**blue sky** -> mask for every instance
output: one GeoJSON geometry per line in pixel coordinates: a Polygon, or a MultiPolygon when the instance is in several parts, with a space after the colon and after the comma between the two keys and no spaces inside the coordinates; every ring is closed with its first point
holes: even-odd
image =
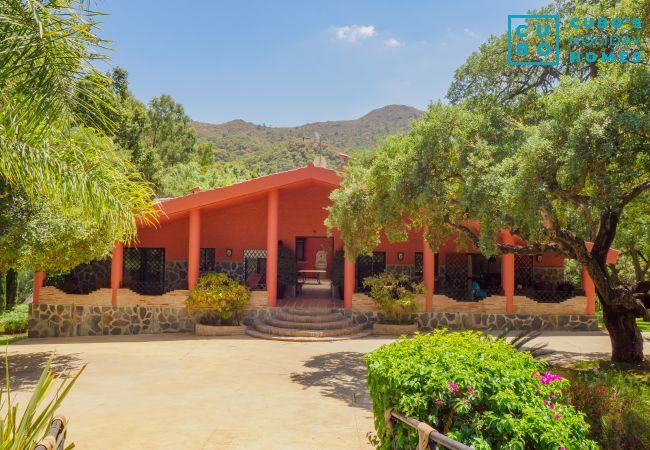
{"type": "Polygon", "coordinates": [[[103,0],[94,8],[110,14],[103,18],[101,35],[112,41],[112,64],[128,69],[131,89],[142,102],[162,93],[171,94],[194,120],[218,123],[238,118],[274,126],[292,126],[315,121],[357,118],[371,110],[389,104],[404,104],[424,109],[429,102],[443,99],[456,68],[491,35],[507,31],[507,15],[524,13],[550,2],[537,0],[355,1],[231,1],[103,0]]]}

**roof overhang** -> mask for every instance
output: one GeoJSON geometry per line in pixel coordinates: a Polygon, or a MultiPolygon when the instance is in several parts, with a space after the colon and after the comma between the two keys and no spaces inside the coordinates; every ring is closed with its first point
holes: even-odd
{"type": "Polygon", "coordinates": [[[193,209],[211,209],[265,196],[269,191],[297,187],[305,185],[320,185],[332,189],[338,188],[341,180],[335,170],[319,167],[309,164],[308,166],[301,168],[273,174],[248,180],[238,183],[205,191],[200,191],[180,197],[162,200],[158,204],[159,212],[157,218],[158,222],[164,222],[184,217],[193,209]]]}

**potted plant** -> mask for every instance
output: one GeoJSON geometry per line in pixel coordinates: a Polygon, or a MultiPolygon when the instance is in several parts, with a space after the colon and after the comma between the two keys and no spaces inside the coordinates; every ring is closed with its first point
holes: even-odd
{"type": "Polygon", "coordinates": [[[339,249],[334,253],[333,258],[331,274],[332,286],[336,289],[338,294],[338,298],[343,298],[344,280],[344,253],[343,249],[339,249]]]}
{"type": "Polygon", "coordinates": [[[297,282],[298,269],[294,252],[290,248],[283,245],[280,245],[278,249],[278,290],[277,294],[278,298],[284,298],[288,286],[289,287],[294,287],[297,282]]]}
{"type": "Polygon", "coordinates": [[[222,273],[209,273],[202,276],[186,301],[187,310],[201,312],[202,314],[195,326],[195,334],[207,336],[221,335],[244,334],[245,328],[240,322],[242,318],[243,312],[251,297],[251,291],[237,281],[222,273]]]}
{"type": "Polygon", "coordinates": [[[363,286],[369,289],[369,295],[375,303],[379,311],[378,322],[373,325],[373,334],[386,335],[398,335],[414,333],[418,328],[417,323],[405,321],[416,311],[416,294],[424,292],[424,284],[412,282],[406,275],[396,275],[388,273],[382,273],[372,277],[364,278],[363,286]]]}

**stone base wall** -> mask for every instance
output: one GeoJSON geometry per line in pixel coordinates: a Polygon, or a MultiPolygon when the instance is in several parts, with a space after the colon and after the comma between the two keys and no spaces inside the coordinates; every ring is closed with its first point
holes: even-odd
{"type": "Polygon", "coordinates": [[[244,261],[215,261],[215,272],[220,273],[224,273],[234,279],[244,283],[244,261]]]}
{"type": "MultiPolygon", "coordinates": [[[[183,307],[129,306],[77,306],[69,304],[40,304],[30,306],[29,337],[34,338],[107,335],[123,335],[192,332],[202,313],[189,312],[183,307]]],[[[484,329],[594,331],[598,330],[597,316],[579,315],[490,314],[453,312],[414,313],[407,321],[417,323],[421,332],[444,327],[455,330],[468,329],[484,329]]],[[[355,323],[373,323],[383,318],[381,313],[375,311],[339,310],[348,317],[352,317],[355,323]]],[[[249,326],[257,319],[265,319],[272,315],[275,308],[259,307],[246,310],[242,323],[249,326]]]]}
{"type": "Polygon", "coordinates": [[[410,277],[414,276],[414,265],[400,264],[387,264],[386,267],[386,272],[398,275],[406,275],[410,277]]]}
{"type": "MultiPolygon", "coordinates": [[[[432,312],[430,313],[417,313],[406,319],[405,322],[414,322],[418,324],[420,331],[428,331],[438,328],[446,328],[454,330],[480,329],[511,330],[551,330],[574,331],[598,331],[598,318],[594,315],[542,315],[520,314],[489,314],[454,312],[432,312]]],[[[355,323],[373,323],[384,318],[382,313],[370,311],[362,311],[352,310],[345,312],[348,317],[352,317],[355,323]]]]}
{"type": "Polygon", "coordinates": [[[30,312],[28,336],[32,338],[113,335],[153,334],[161,333],[188,332],[193,331],[196,320],[201,315],[188,312],[185,308],[167,307],[133,306],[84,306],[40,304],[30,306],[30,312]]]}
{"type": "Polygon", "coordinates": [[[109,260],[93,261],[87,264],[81,264],[72,269],[69,274],[59,281],[51,280],[56,285],[69,294],[84,294],[92,292],[100,288],[110,286],[110,275],[111,261],[109,260]]]}
{"type": "Polygon", "coordinates": [[[174,290],[187,289],[188,285],[188,265],[187,260],[167,260],[165,263],[165,286],[166,290],[174,290]]]}

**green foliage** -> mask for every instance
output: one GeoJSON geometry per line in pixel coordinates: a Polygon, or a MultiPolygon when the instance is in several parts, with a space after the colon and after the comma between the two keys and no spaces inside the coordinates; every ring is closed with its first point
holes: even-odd
{"type": "Polygon", "coordinates": [[[199,187],[204,190],[228,185],[240,182],[250,178],[248,170],[242,165],[238,163],[232,163],[216,162],[203,167],[199,162],[192,161],[187,163],[180,163],[168,168],[162,178],[159,192],[162,196],[173,197],[187,195],[190,188],[199,187]]]}
{"type": "MultiPolygon", "coordinates": [[[[52,422],[58,409],[85,368],[85,365],[73,376],[64,376],[56,375],[51,368],[52,358],[46,364],[28,403],[23,407],[15,402],[11,392],[9,377],[9,365],[8,356],[5,356],[5,389],[0,389],[0,410],[4,412],[0,417],[0,450],[32,449],[47,436],[52,422]]],[[[74,448],[74,444],[69,443],[64,448],[68,450],[74,448]]]]}
{"type": "Polygon", "coordinates": [[[202,319],[202,323],[219,325],[231,323],[236,324],[238,323],[244,310],[250,299],[251,295],[250,291],[243,285],[237,281],[222,273],[209,273],[201,277],[196,286],[192,291],[186,301],[186,307],[190,310],[195,310],[205,313],[202,319]]]}
{"type": "Polygon", "coordinates": [[[333,258],[331,276],[333,286],[344,287],[344,261],[345,255],[343,249],[339,249],[334,253],[333,258]]]}
{"type": "Polygon", "coordinates": [[[110,140],[105,137],[104,131],[110,128],[114,116],[106,81],[94,66],[95,61],[106,58],[101,52],[107,43],[96,35],[97,15],[88,9],[84,2],[64,0],[53,2],[11,0],[0,3],[0,42],[4,43],[0,56],[0,152],[0,179],[2,184],[21,189],[32,204],[36,204],[43,198],[66,209],[74,209],[78,217],[86,222],[103,225],[127,241],[135,236],[137,219],[148,221],[153,210],[152,191],[131,164],[116,153],[110,140]]]}
{"type": "Polygon", "coordinates": [[[281,245],[278,249],[278,282],[286,286],[293,285],[297,283],[298,268],[294,252],[291,248],[281,245]]]}
{"type": "Polygon", "coordinates": [[[590,427],[590,437],[598,442],[603,449],[630,450],[650,448],[650,367],[647,363],[639,365],[619,365],[601,361],[590,361],[579,363],[569,368],[560,368],[559,372],[570,379],[571,385],[565,389],[567,402],[584,412],[590,427]]]}
{"type": "Polygon", "coordinates": [[[424,287],[422,283],[414,283],[407,275],[397,275],[385,272],[374,276],[363,279],[363,286],[370,289],[369,295],[374,301],[379,311],[383,313],[386,317],[386,322],[391,323],[400,323],[404,316],[412,313],[416,311],[416,294],[424,293],[424,287]]]}
{"type": "Polygon", "coordinates": [[[4,312],[0,317],[0,325],[4,330],[4,332],[10,334],[19,333],[23,333],[27,331],[29,318],[29,305],[23,304],[16,305],[9,311],[4,312]]]}
{"type": "Polygon", "coordinates": [[[182,105],[174,101],[171,96],[164,94],[159,97],[153,98],[149,103],[148,113],[150,126],[145,138],[147,144],[156,149],[163,162],[169,166],[175,164],[189,161],[196,141],[196,137],[189,118],[185,113],[182,105]]]}
{"type": "Polygon", "coordinates": [[[563,390],[570,383],[565,379],[557,379],[550,374],[545,373],[546,363],[514,348],[504,340],[495,340],[478,332],[451,332],[436,330],[432,334],[418,335],[383,346],[365,356],[368,369],[368,380],[380,449],[411,449],[417,447],[417,434],[415,430],[402,424],[395,424],[393,435],[388,432],[384,420],[384,412],[389,406],[406,415],[428,423],[449,436],[478,450],[497,449],[597,449],[597,444],[587,438],[588,428],[583,415],[563,400],[563,390]]]}
{"type": "MultiPolygon", "coordinates": [[[[645,314],[640,298],[648,293],[635,292],[636,287],[608,269],[605,259],[616,237],[619,221],[629,228],[637,215],[624,213],[650,186],[650,71],[638,64],[594,64],[556,72],[543,67],[521,67],[505,65],[506,47],[503,37],[490,39],[457,73],[450,95],[453,105],[432,104],[407,135],[398,134],[389,138],[372,153],[353,158],[343,174],[341,186],[332,193],[327,225],[340,231],[346,252],[352,257],[371,251],[379,244],[382,230],[392,242],[406,239],[407,233],[427,227],[427,241],[435,250],[453,235],[472,243],[486,256],[511,252],[526,254],[554,252],[584,264],[596,286],[611,337],[616,343],[612,356],[615,360],[642,360],[641,337],[632,320],[645,314]],[[509,230],[526,242],[510,248],[502,242],[500,230],[509,230]],[[596,242],[590,251],[583,242],[596,242]]],[[[613,11],[629,13],[629,17],[648,17],[642,1],[629,1],[613,6],[611,2],[595,1],[583,6],[577,2],[557,3],[563,15],[605,17],[613,11]]],[[[569,40],[572,27],[561,27],[562,40],[569,40]]],[[[650,51],[644,40],[644,52],[650,51]]]]}
{"type": "Polygon", "coordinates": [[[13,190],[0,197],[0,270],[6,270],[10,267],[50,271],[59,270],[68,270],[80,264],[103,258],[110,254],[114,241],[119,240],[123,237],[120,230],[105,223],[99,223],[85,221],[78,208],[64,208],[62,204],[56,203],[47,198],[41,198],[39,205],[32,204],[20,190],[13,190]]]}

